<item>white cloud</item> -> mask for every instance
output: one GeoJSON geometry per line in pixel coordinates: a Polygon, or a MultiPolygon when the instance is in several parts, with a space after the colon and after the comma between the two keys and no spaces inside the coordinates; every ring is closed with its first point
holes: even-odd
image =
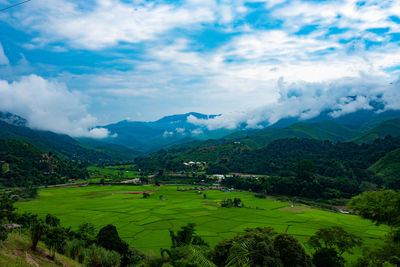
{"type": "Polygon", "coordinates": [[[83,95],[78,93],[69,91],[64,85],[44,79],[35,75],[21,77],[20,81],[15,81],[11,83],[0,79],[0,109],[14,113],[28,120],[28,126],[36,129],[52,131],[58,133],[62,133],[77,137],[83,137],[104,138],[110,134],[107,129],[99,128],[91,128],[96,125],[97,119],[88,113],[86,106],[82,101],[83,95]]]}
{"type": "Polygon", "coordinates": [[[9,65],[9,61],[6,55],[5,55],[1,42],[0,45],[0,65],[9,65]]]}
{"type": "Polygon", "coordinates": [[[170,131],[166,131],[168,130],[164,131],[163,136],[165,138],[170,137],[174,135],[174,132],[170,131]]]}
{"type": "Polygon", "coordinates": [[[329,115],[333,117],[338,117],[359,110],[370,110],[373,108],[370,104],[371,101],[382,101],[385,105],[385,109],[400,109],[400,79],[392,83],[387,78],[381,77],[370,77],[364,76],[357,78],[344,78],[328,82],[312,83],[305,82],[287,83],[279,80],[276,86],[280,93],[280,97],[276,102],[256,108],[239,112],[230,112],[209,120],[198,119],[192,116],[188,116],[188,121],[194,124],[206,127],[211,130],[220,128],[235,129],[244,122],[248,128],[260,128],[262,123],[272,124],[283,118],[294,117],[304,120],[312,118],[319,115],[323,110],[333,110],[329,115]]]}
{"type": "Polygon", "coordinates": [[[89,9],[83,9],[77,4],[65,0],[56,2],[48,0],[37,0],[22,12],[15,13],[16,22],[21,21],[20,24],[40,32],[41,36],[34,39],[33,42],[39,45],[58,41],[65,40],[73,47],[94,50],[116,45],[120,42],[136,43],[153,39],[171,29],[178,27],[186,27],[200,23],[209,22],[215,19],[212,9],[202,4],[190,4],[179,7],[173,5],[140,2],[126,3],[116,0],[96,0],[93,6],[89,9]]]}
{"type": "Polygon", "coordinates": [[[191,131],[192,135],[202,135],[203,134],[203,130],[199,128],[195,129],[191,131]]]}

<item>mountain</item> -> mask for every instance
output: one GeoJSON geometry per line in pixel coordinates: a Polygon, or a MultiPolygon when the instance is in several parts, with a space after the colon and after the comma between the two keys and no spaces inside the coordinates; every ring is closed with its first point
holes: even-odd
{"type": "MultiPolygon", "coordinates": [[[[139,154],[139,153],[130,149],[115,145],[102,142],[95,145],[93,147],[88,144],[82,144],[76,140],[67,135],[58,134],[48,131],[33,130],[18,123],[8,123],[4,121],[10,122],[10,120],[0,120],[0,139],[13,139],[22,140],[33,145],[44,152],[52,152],[56,154],[64,156],[72,160],[76,160],[88,162],[110,162],[131,160],[139,154]]],[[[22,118],[15,115],[10,117],[15,119],[11,121],[21,122],[26,121],[22,118]]],[[[95,143],[94,139],[91,144],[95,143]]]]}
{"type": "MultiPolygon", "coordinates": [[[[362,133],[354,139],[352,141],[356,142],[357,143],[370,143],[374,141],[374,140],[378,138],[382,138],[388,135],[390,135],[394,137],[399,136],[400,136],[400,119],[393,119],[391,120],[383,121],[375,127],[366,131],[362,133]]],[[[372,123],[368,123],[369,126],[372,123]]]]}
{"type": "Polygon", "coordinates": [[[23,118],[11,113],[7,112],[1,112],[0,110],[0,121],[2,121],[15,126],[25,126],[27,125],[27,121],[23,118]]]}
{"type": "Polygon", "coordinates": [[[387,184],[389,188],[400,189],[400,148],[395,150],[388,153],[378,161],[372,165],[369,169],[375,173],[379,178],[383,180],[385,184],[387,184]]]}
{"type": "Polygon", "coordinates": [[[192,116],[199,119],[210,119],[219,115],[208,115],[192,112],[189,113],[169,116],[164,117],[159,120],[152,122],[125,121],[121,121],[117,123],[104,126],[100,126],[109,130],[112,137],[103,140],[107,142],[126,146],[132,149],[147,152],[155,151],[168,146],[185,143],[197,140],[217,139],[235,131],[225,129],[209,130],[205,127],[196,125],[188,121],[188,117],[192,116]]]}
{"type": "Polygon", "coordinates": [[[236,139],[254,148],[259,148],[264,147],[273,141],[285,138],[307,138],[319,140],[327,140],[335,142],[345,141],[355,137],[360,133],[356,130],[332,121],[321,121],[323,122],[313,123],[298,122],[284,128],[278,128],[270,127],[254,132],[250,132],[251,136],[244,137],[235,133],[226,137],[225,139],[230,140],[235,137],[240,137],[236,139]]]}

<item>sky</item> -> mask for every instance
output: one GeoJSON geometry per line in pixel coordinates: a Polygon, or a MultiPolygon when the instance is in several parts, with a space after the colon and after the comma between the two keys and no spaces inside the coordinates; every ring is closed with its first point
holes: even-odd
{"type": "MultiPolygon", "coordinates": [[[[358,1],[348,0],[324,1],[310,0],[189,0],[185,1],[161,0],[154,1],[136,0],[32,0],[25,4],[0,12],[0,110],[11,112],[26,118],[31,127],[79,136],[102,138],[110,134],[106,129],[93,127],[123,120],[153,121],[167,115],[194,112],[222,115],[209,120],[201,120],[191,116],[188,121],[211,129],[224,128],[233,129],[244,122],[250,128],[259,128],[261,122],[273,123],[284,117],[311,118],[330,108],[332,118],[362,109],[372,109],[372,103],[382,103],[382,110],[400,109],[400,0],[358,1]]],[[[0,0],[0,9],[16,4],[21,0],[0,0]]]]}

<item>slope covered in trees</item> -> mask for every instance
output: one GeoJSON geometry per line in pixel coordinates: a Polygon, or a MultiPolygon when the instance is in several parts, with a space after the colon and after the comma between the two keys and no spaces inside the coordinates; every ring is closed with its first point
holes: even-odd
{"type": "Polygon", "coordinates": [[[0,137],[3,139],[15,139],[22,140],[31,144],[46,152],[52,152],[69,158],[70,159],[85,162],[110,162],[132,160],[139,153],[121,146],[109,144],[92,140],[83,144],[67,135],[52,133],[54,132],[34,130],[24,126],[15,125],[0,121],[0,137]]]}
{"type": "Polygon", "coordinates": [[[52,153],[44,153],[32,145],[20,140],[8,140],[0,139],[0,162],[2,166],[0,174],[0,184],[7,187],[26,187],[30,185],[47,185],[67,182],[70,179],[83,179],[88,177],[88,174],[85,168],[74,163],[66,161],[52,153]]]}
{"type": "Polygon", "coordinates": [[[189,149],[182,151],[161,151],[152,154],[147,157],[137,159],[138,167],[144,170],[153,171],[161,170],[178,171],[186,170],[188,168],[182,163],[190,161],[207,161],[206,170],[209,174],[216,173],[224,174],[229,172],[234,173],[267,174],[271,177],[256,180],[239,178],[232,178],[225,181],[226,185],[260,192],[265,191],[272,193],[290,195],[297,195],[314,198],[348,198],[369,188],[375,188],[380,186],[393,187],[393,179],[381,179],[368,169],[373,164],[390,152],[400,147],[400,138],[387,137],[383,139],[377,139],[373,143],[359,145],[351,142],[345,143],[333,143],[329,141],[320,141],[312,139],[302,139],[294,138],[277,140],[260,149],[253,149],[245,144],[233,142],[189,149]]]}
{"type": "Polygon", "coordinates": [[[390,152],[370,167],[369,170],[373,171],[374,173],[388,185],[388,188],[400,189],[400,148],[390,152]]]}

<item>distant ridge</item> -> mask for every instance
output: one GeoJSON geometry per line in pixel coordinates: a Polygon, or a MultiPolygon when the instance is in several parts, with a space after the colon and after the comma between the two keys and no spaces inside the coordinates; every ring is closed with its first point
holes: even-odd
{"type": "Polygon", "coordinates": [[[1,112],[0,110],[0,120],[12,125],[17,126],[27,126],[27,120],[17,115],[13,114],[9,112],[1,112]]]}
{"type": "Polygon", "coordinates": [[[130,149],[115,145],[111,145],[103,142],[98,143],[96,146],[85,145],[67,135],[59,134],[48,131],[44,131],[34,130],[24,126],[18,125],[27,120],[9,113],[13,116],[7,115],[7,118],[17,118],[17,120],[11,120],[12,123],[5,122],[10,120],[0,120],[0,139],[12,139],[21,140],[33,145],[41,150],[45,152],[52,152],[63,156],[73,160],[96,162],[108,162],[132,160],[139,153],[130,149]]]}

